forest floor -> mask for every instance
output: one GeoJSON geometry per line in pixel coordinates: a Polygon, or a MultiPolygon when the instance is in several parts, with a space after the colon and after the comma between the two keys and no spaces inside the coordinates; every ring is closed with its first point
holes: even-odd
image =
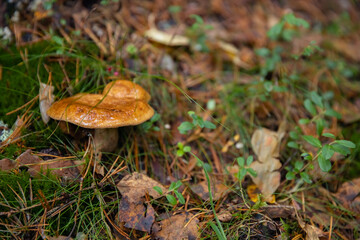
{"type": "MultiPolygon", "coordinates": [[[[2,1],[0,8],[0,239],[295,239],[360,239],[360,2],[347,0],[280,1],[214,0],[209,1],[143,0],[43,1],[2,1]],[[79,93],[101,94],[106,85],[120,79],[130,80],[145,89],[152,96],[148,103],[156,112],[147,122],[134,126],[124,126],[114,130],[120,135],[113,150],[107,142],[102,151],[97,148],[94,131],[68,124],[62,127],[60,122],[49,118],[47,111],[53,103],[79,93]]],[[[88,113],[106,104],[107,96],[92,106],[88,113]]]]}

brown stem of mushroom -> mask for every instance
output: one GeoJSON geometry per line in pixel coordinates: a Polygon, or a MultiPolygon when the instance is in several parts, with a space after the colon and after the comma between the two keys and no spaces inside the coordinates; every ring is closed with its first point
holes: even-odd
{"type": "Polygon", "coordinates": [[[94,144],[95,152],[112,152],[116,149],[118,142],[118,128],[101,128],[103,129],[98,128],[100,129],[95,129],[94,136],[94,144]]]}

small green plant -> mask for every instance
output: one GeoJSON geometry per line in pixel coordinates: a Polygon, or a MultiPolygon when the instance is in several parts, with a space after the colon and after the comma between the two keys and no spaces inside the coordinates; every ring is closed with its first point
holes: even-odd
{"type": "Polygon", "coordinates": [[[217,126],[209,121],[203,120],[203,118],[195,114],[195,112],[191,111],[189,111],[188,114],[193,120],[192,122],[187,122],[189,121],[182,122],[178,129],[181,134],[186,134],[190,131],[196,128],[196,126],[199,126],[201,128],[215,129],[216,127],[217,126]]]}
{"type": "Polygon", "coordinates": [[[141,123],[141,127],[144,132],[153,131],[157,131],[161,130],[158,128],[160,127],[154,126],[155,123],[160,120],[161,116],[160,114],[156,113],[155,113],[152,118],[148,121],[143,123],[142,125],[141,123]]]}
{"type": "MultiPolygon", "coordinates": [[[[341,115],[330,107],[330,104],[325,100],[329,100],[331,98],[331,94],[326,94],[329,96],[320,96],[317,92],[313,91],[308,94],[310,95],[304,101],[304,106],[307,111],[311,114],[312,118],[310,119],[300,119],[299,122],[301,124],[308,124],[313,123],[316,125],[317,137],[309,135],[302,135],[298,131],[294,131],[290,132],[290,137],[293,141],[288,142],[287,146],[291,148],[300,149],[300,145],[296,142],[301,140],[300,136],[307,142],[318,149],[317,155],[313,158],[310,154],[304,153],[303,154],[304,159],[312,161],[316,158],[322,171],[328,172],[331,168],[331,164],[330,159],[336,151],[337,152],[345,156],[350,154],[350,148],[355,148],[355,144],[349,141],[345,140],[335,140],[336,138],[333,134],[329,133],[322,133],[326,125],[325,117],[335,117],[340,119],[341,115]],[[319,139],[322,136],[328,138],[335,139],[331,142],[323,145],[319,139]]],[[[294,176],[296,172],[289,173],[288,177],[290,178],[294,176]]],[[[304,180],[309,178],[306,176],[302,177],[304,180]]],[[[295,168],[295,170],[299,170],[303,167],[299,168],[295,168]]]]}
{"type": "Polygon", "coordinates": [[[246,160],[246,165],[245,163],[245,159],[242,157],[240,157],[236,158],[238,164],[240,168],[238,174],[237,172],[236,177],[240,182],[243,180],[247,173],[248,173],[256,178],[257,174],[254,169],[253,169],[249,167],[253,161],[253,156],[249,156],[246,160]]]}
{"type": "Polygon", "coordinates": [[[191,147],[187,146],[184,146],[180,141],[177,145],[177,155],[178,157],[182,157],[185,153],[187,153],[191,151],[191,147]]]}
{"type": "Polygon", "coordinates": [[[135,57],[138,52],[138,49],[137,48],[134,44],[130,43],[131,44],[127,45],[126,50],[126,52],[130,54],[133,58],[134,55],[135,57]]]}
{"type": "Polygon", "coordinates": [[[193,14],[189,17],[193,18],[195,22],[189,27],[187,31],[189,36],[193,41],[194,42],[193,47],[196,51],[205,52],[209,52],[209,48],[206,43],[207,39],[206,31],[207,31],[214,28],[210,25],[205,24],[203,19],[198,15],[194,14],[193,14]]]}
{"type": "Polygon", "coordinates": [[[296,33],[296,30],[291,28],[285,28],[286,24],[293,26],[300,27],[309,28],[309,24],[306,20],[299,18],[296,17],[293,13],[289,13],[289,14],[284,15],[280,21],[276,24],[267,32],[267,36],[272,40],[280,40],[291,41],[296,33]]]}
{"type": "Polygon", "coordinates": [[[301,179],[302,179],[307,183],[312,183],[312,181],[310,177],[306,172],[302,171],[303,165],[304,167],[304,162],[299,160],[300,161],[296,161],[294,165],[294,168],[292,169],[289,167],[284,168],[288,171],[286,175],[286,179],[289,180],[295,179],[298,173],[300,175],[301,179]]]}
{"type": "Polygon", "coordinates": [[[309,57],[315,53],[316,52],[320,52],[324,50],[321,48],[317,45],[316,46],[316,41],[311,41],[309,45],[304,48],[303,52],[299,55],[293,55],[294,59],[298,60],[301,57],[309,57]]]}
{"type": "MultiPolygon", "coordinates": [[[[185,200],[183,196],[178,190],[182,185],[182,183],[179,179],[179,181],[171,183],[168,190],[166,194],[166,197],[169,203],[174,206],[178,203],[177,202],[178,200],[180,204],[185,204],[185,200]],[[176,198],[172,195],[170,194],[173,193],[174,193],[176,197],[176,198]]],[[[153,189],[159,193],[161,196],[163,193],[160,187],[156,186],[153,189]]]]}

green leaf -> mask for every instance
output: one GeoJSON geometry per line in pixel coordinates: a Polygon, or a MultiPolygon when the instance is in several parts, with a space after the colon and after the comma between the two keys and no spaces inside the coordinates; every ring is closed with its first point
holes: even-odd
{"type": "Polygon", "coordinates": [[[239,166],[244,167],[245,165],[245,159],[243,157],[240,157],[236,158],[236,159],[239,166]]]}
{"type": "Polygon", "coordinates": [[[175,205],[177,204],[177,201],[175,197],[169,194],[167,194],[166,197],[169,203],[174,206],[175,205]]]}
{"type": "Polygon", "coordinates": [[[163,194],[163,193],[162,189],[158,186],[154,186],[153,189],[161,195],[163,194]]]}
{"type": "Polygon", "coordinates": [[[178,149],[180,150],[177,150],[177,155],[178,157],[182,157],[184,155],[184,151],[182,149],[178,149]]]}
{"type": "Polygon", "coordinates": [[[63,39],[61,37],[57,36],[52,36],[52,40],[59,45],[61,45],[61,47],[64,43],[63,39]]]}
{"type": "Polygon", "coordinates": [[[326,172],[330,171],[331,168],[331,164],[330,160],[326,159],[321,153],[318,157],[318,162],[320,167],[322,171],[326,172]]]}
{"type": "Polygon", "coordinates": [[[300,119],[299,122],[299,124],[304,125],[310,123],[310,120],[308,119],[300,119]]]}
{"type": "Polygon", "coordinates": [[[280,21],[280,22],[276,24],[267,32],[267,36],[272,40],[274,40],[278,39],[282,31],[284,26],[284,22],[280,21]]]}
{"type": "Polygon", "coordinates": [[[325,145],[324,145],[322,149],[322,153],[324,157],[324,158],[328,160],[329,159],[333,156],[334,152],[334,151],[331,147],[331,146],[327,144],[325,145]]]}
{"type": "Polygon", "coordinates": [[[183,149],[184,152],[190,152],[191,151],[191,147],[189,146],[185,146],[183,149]]]}
{"type": "Polygon", "coordinates": [[[355,148],[356,146],[353,142],[345,140],[336,140],[335,142],[345,147],[350,148],[355,148]]]}
{"type": "Polygon", "coordinates": [[[312,156],[308,153],[302,153],[301,156],[306,160],[310,160],[308,161],[312,160],[312,156]]]}
{"type": "Polygon", "coordinates": [[[209,121],[204,121],[204,127],[210,129],[216,129],[216,125],[212,123],[209,121]]]}
{"type": "Polygon", "coordinates": [[[315,116],[317,113],[317,111],[315,107],[312,102],[308,99],[307,98],[304,102],[304,106],[308,112],[312,114],[312,116],[315,116]]]}
{"type": "Polygon", "coordinates": [[[182,122],[180,126],[179,125],[178,129],[181,134],[186,134],[186,133],[194,128],[194,124],[190,122],[186,121],[184,122],[182,122]]]}
{"type": "Polygon", "coordinates": [[[303,137],[305,141],[306,141],[313,146],[318,147],[316,148],[321,148],[322,146],[322,145],[319,139],[316,138],[312,136],[308,135],[304,135],[303,137]]]}
{"type": "Polygon", "coordinates": [[[301,172],[300,175],[301,177],[306,183],[311,184],[312,182],[312,181],[309,176],[306,172],[301,172]]]}
{"type": "Polygon", "coordinates": [[[291,141],[287,143],[287,146],[291,148],[298,149],[299,147],[297,143],[293,141],[291,141]]]}
{"type": "Polygon", "coordinates": [[[316,124],[316,128],[318,136],[321,136],[322,133],[324,128],[324,121],[321,117],[319,120],[318,118],[315,122],[316,124]]]}
{"type": "Polygon", "coordinates": [[[161,117],[161,115],[157,113],[156,112],[150,120],[151,122],[155,122],[159,120],[161,117]]]}
{"type": "Polygon", "coordinates": [[[336,117],[334,118],[340,119],[342,118],[341,114],[336,111],[332,109],[327,109],[324,113],[324,115],[331,117],[336,117]]]}
{"type": "Polygon", "coordinates": [[[182,183],[179,179],[175,184],[175,189],[178,189],[182,184],[182,183]]]}
{"type": "Polygon", "coordinates": [[[331,145],[331,147],[334,151],[339,153],[345,156],[351,153],[349,149],[350,148],[345,147],[342,145],[336,143],[336,144],[331,145]]]}
{"type": "Polygon", "coordinates": [[[206,163],[204,163],[203,167],[204,171],[208,172],[212,172],[212,168],[210,164],[206,163]]]}
{"type": "Polygon", "coordinates": [[[295,164],[295,169],[299,170],[299,172],[302,168],[304,164],[302,161],[296,161],[295,164]]]}
{"type": "Polygon", "coordinates": [[[324,107],[323,104],[322,99],[318,94],[317,92],[313,91],[310,93],[310,97],[311,99],[315,104],[316,105],[322,108],[324,107]]]}
{"type": "Polygon", "coordinates": [[[176,190],[174,192],[176,196],[181,204],[185,204],[185,200],[182,194],[176,190]]]}
{"type": "Polygon", "coordinates": [[[290,131],[289,134],[290,138],[295,139],[293,140],[298,140],[299,138],[299,134],[295,131],[290,131]]]}
{"type": "Polygon", "coordinates": [[[171,5],[168,9],[170,13],[177,13],[181,11],[182,7],[177,5],[171,5]]]}
{"type": "Polygon", "coordinates": [[[295,179],[295,176],[294,172],[289,171],[286,175],[286,179],[289,180],[295,179]]]}
{"type": "Polygon", "coordinates": [[[330,133],[323,133],[322,136],[335,139],[336,138],[335,135],[334,135],[330,133]]]}
{"type": "Polygon", "coordinates": [[[267,92],[271,92],[273,88],[273,85],[271,81],[265,81],[264,83],[264,87],[267,92]]]}
{"type": "Polygon", "coordinates": [[[252,175],[254,177],[258,176],[257,175],[256,171],[255,170],[251,168],[247,168],[247,172],[249,172],[251,176],[252,175]]]}
{"type": "Polygon", "coordinates": [[[193,13],[190,17],[196,20],[194,21],[199,24],[203,24],[204,22],[202,18],[198,15],[194,14],[193,13]]]}
{"type": "Polygon", "coordinates": [[[176,189],[176,182],[172,182],[170,185],[168,190],[171,192],[172,191],[176,189]]]}
{"type": "Polygon", "coordinates": [[[242,168],[238,173],[238,180],[241,181],[242,181],[245,176],[246,176],[247,170],[246,168],[242,168]]]}
{"type": "Polygon", "coordinates": [[[260,48],[255,50],[255,54],[262,57],[266,57],[270,55],[270,53],[271,53],[269,49],[265,48],[260,48]]]}
{"type": "Polygon", "coordinates": [[[253,161],[253,156],[248,156],[247,161],[246,159],[247,165],[248,167],[253,161]]]}
{"type": "Polygon", "coordinates": [[[289,14],[284,15],[284,17],[283,17],[286,22],[293,25],[297,26],[301,26],[305,28],[309,28],[309,23],[305,20],[301,18],[297,18],[293,13],[289,13],[289,14]]]}

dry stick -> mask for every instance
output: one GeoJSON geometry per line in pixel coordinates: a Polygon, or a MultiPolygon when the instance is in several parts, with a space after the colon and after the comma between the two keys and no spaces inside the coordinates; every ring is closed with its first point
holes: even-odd
{"type": "Polygon", "coordinates": [[[223,173],[220,160],[219,159],[214,148],[212,144],[210,144],[210,150],[213,157],[215,166],[219,174],[222,174],[223,173]]]}
{"type": "Polygon", "coordinates": [[[108,33],[109,44],[110,48],[110,53],[114,55],[115,55],[115,43],[114,38],[112,32],[113,34],[112,24],[111,26],[110,22],[106,22],[106,29],[108,33]]]}
{"type": "Polygon", "coordinates": [[[330,216],[330,223],[329,230],[330,228],[329,233],[328,240],[331,240],[332,232],[333,218],[333,216],[330,216]]]}

